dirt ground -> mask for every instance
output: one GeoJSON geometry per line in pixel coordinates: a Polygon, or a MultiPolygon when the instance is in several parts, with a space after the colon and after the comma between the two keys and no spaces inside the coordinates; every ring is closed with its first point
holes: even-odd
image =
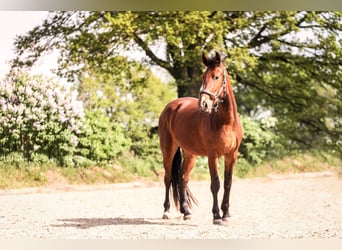
{"type": "MultiPolygon", "coordinates": [[[[63,185],[50,187],[14,190],[0,190],[0,239],[30,239],[34,238],[55,239],[209,239],[247,239],[251,238],[264,239],[302,238],[309,239],[317,238],[324,239],[342,239],[342,179],[332,172],[320,172],[303,174],[250,179],[233,179],[233,185],[231,193],[231,218],[226,226],[213,225],[211,211],[212,199],[208,182],[190,182],[189,186],[200,204],[193,208],[193,218],[185,222],[173,206],[171,220],[161,220],[163,210],[164,186],[160,183],[134,183],[91,186],[67,186],[63,185]]],[[[222,186],[218,197],[222,198],[222,186]]]]}

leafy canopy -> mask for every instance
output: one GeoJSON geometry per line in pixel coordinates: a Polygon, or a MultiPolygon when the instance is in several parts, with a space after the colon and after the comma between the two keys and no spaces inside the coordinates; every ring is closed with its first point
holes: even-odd
{"type": "Polygon", "coordinates": [[[220,50],[226,58],[226,63],[234,86],[240,112],[248,115],[263,114],[267,110],[277,119],[276,132],[286,135],[290,146],[311,147],[319,144],[342,152],[341,105],[342,78],[341,80],[342,65],[341,58],[342,12],[314,12],[302,11],[298,12],[282,11],[244,12],[202,11],[172,12],[104,12],[52,12],[43,25],[37,27],[26,35],[18,37],[16,44],[18,58],[12,62],[14,66],[32,65],[42,54],[52,49],[59,49],[61,53],[58,73],[71,79],[77,79],[85,73],[91,75],[96,72],[107,73],[122,79],[129,65],[137,61],[165,69],[176,80],[178,96],[197,96],[200,83],[200,77],[203,69],[200,60],[202,51],[220,50]],[[143,57],[137,58],[123,51],[139,52],[143,57]]]}

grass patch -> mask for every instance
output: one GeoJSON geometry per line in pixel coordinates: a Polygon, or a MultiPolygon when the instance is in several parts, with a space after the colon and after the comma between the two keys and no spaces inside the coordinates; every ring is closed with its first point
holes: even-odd
{"type": "Polygon", "coordinates": [[[4,166],[0,167],[0,189],[21,188],[43,186],[55,186],[75,184],[87,184],[110,183],[126,182],[134,180],[134,176],[117,166],[109,166],[103,167],[93,166],[85,168],[81,167],[67,167],[63,168],[52,165],[43,164],[39,166],[38,165],[34,166],[29,165],[18,168],[9,165],[5,167],[4,166]]]}
{"type": "Polygon", "coordinates": [[[315,152],[306,152],[304,153],[296,154],[278,159],[271,159],[255,167],[251,167],[244,175],[243,177],[264,177],[270,174],[277,174],[300,173],[309,172],[328,171],[332,171],[340,173],[342,166],[342,160],[336,155],[331,154],[327,153],[315,152]]]}
{"type": "Polygon", "coordinates": [[[128,169],[126,169],[115,163],[108,163],[104,165],[88,165],[85,167],[61,167],[54,161],[46,159],[43,161],[29,162],[23,159],[22,155],[15,153],[13,153],[5,157],[1,157],[0,162],[0,189],[19,188],[43,186],[53,185],[84,184],[109,183],[126,182],[134,179],[134,175],[130,173],[128,169]]]}
{"type": "MultiPolygon", "coordinates": [[[[276,159],[270,159],[258,165],[253,165],[249,163],[243,158],[239,158],[234,170],[234,175],[240,178],[244,178],[265,177],[270,174],[278,174],[301,173],[307,172],[330,171],[336,172],[342,176],[342,160],[336,155],[324,152],[303,152],[276,159]]],[[[206,157],[198,157],[191,174],[191,179],[196,180],[210,180],[209,169],[206,157]]],[[[223,178],[224,168],[224,162],[223,157],[219,161],[219,167],[218,169],[220,178],[223,178]]]]}
{"type": "MultiPolygon", "coordinates": [[[[44,159],[34,163],[25,161],[20,155],[14,154],[0,158],[0,189],[19,188],[43,186],[65,185],[76,184],[96,184],[103,183],[107,184],[140,180],[151,181],[162,181],[164,173],[162,164],[150,160],[146,161],[132,157],[125,157],[118,162],[105,164],[74,167],[59,167],[56,162],[44,159]]],[[[238,161],[234,171],[235,176],[242,178],[265,177],[270,174],[280,174],[310,172],[321,171],[333,171],[338,172],[342,177],[342,160],[337,156],[329,153],[305,152],[307,153],[296,154],[278,159],[273,159],[254,167],[241,157],[238,161]]],[[[191,173],[191,180],[210,180],[209,170],[206,157],[198,157],[191,173]]],[[[224,168],[224,161],[222,157],[219,161],[219,174],[221,179],[223,178],[224,168]]]]}
{"type": "Polygon", "coordinates": [[[28,165],[25,167],[20,167],[20,168],[9,165],[7,166],[2,166],[0,169],[0,188],[19,188],[46,185],[48,181],[44,173],[46,170],[46,166],[39,167],[37,166],[32,166],[28,165]]]}
{"type": "Polygon", "coordinates": [[[114,164],[108,164],[110,165],[102,166],[78,167],[61,168],[61,174],[67,179],[68,183],[73,184],[88,184],[105,183],[109,183],[126,182],[132,180],[132,176],[129,172],[124,170],[121,166],[114,164]]]}

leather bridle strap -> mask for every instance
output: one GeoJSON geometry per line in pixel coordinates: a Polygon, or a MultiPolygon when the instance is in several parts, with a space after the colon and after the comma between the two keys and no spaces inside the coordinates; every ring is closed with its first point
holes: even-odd
{"type": "Polygon", "coordinates": [[[226,89],[226,70],[224,70],[224,76],[222,85],[219,91],[215,94],[211,93],[210,91],[201,89],[200,91],[200,95],[203,94],[209,95],[210,97],[216,101],[216,105],[211,108],[213,109],[217,112],[219,104],[223,102],[223,100],[218,97],[221,95],[222,91],[225,91],[226,89]]]}

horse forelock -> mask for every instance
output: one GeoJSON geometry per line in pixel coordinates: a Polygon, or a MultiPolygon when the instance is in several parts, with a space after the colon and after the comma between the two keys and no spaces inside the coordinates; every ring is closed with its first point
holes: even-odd
{"type": "Polygon", "coordinates": [[[208,68],[213,69],[220,66],[222,63],[221,57],[220,53],[216,51],[214,55],[212,52],[209,56],[204,53],[202,55],[202,60],[203,62],[208,68]]]}
{"type": "Polygon", "coordinates": [[[216,58],[212,58],[208,60],[207,66],[209,69],[213,69],[217,67],[220,67],[221,65],[221,60],[217,60],[216,58]]]}

